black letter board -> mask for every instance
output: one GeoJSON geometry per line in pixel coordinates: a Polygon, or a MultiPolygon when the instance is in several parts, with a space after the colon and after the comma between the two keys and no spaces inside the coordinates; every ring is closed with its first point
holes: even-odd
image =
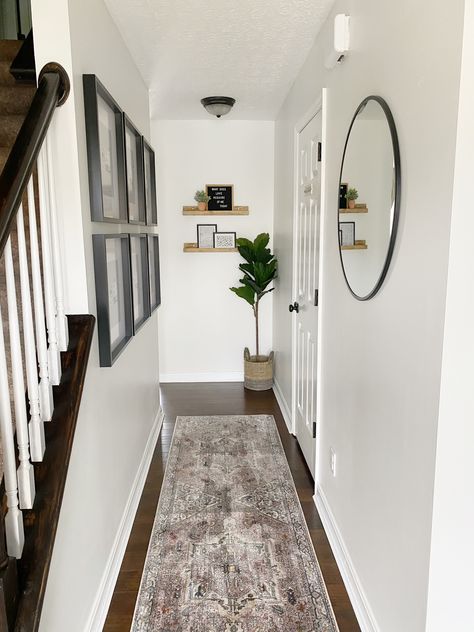
{"type": "Polygon", "coordinates": [[[233,185],[206,185],[207,194],[210,198],[207,207],[209,211],[233,211],[233,185]]]}

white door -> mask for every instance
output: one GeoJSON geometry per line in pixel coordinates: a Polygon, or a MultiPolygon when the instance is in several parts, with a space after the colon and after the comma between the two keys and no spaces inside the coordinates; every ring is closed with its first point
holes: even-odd
{"type": "Polygon", "coordinates": [[[296,436],[310,471],[314,477],[315,467],[316,406],[318,325],[318,302],[320,222],[321,184],[322,114],[321,109],[297,135],[297,202],[295,209],[294,273],[293,304],[289,306],[294,318],[293,331],[293,414],[296,436]]]}

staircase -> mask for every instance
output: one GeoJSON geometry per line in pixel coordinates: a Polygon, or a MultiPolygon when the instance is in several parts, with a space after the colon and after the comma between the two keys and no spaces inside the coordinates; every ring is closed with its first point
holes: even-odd
{"type": "MultiPolygon", "coordinates": [[[[16,40],[0,40],[0,173],[1,173],[27,113],[36,90],[36,82],[20,83],[15,80],[10,72],[10,67],[21,48],[23,42],[16,40]]],[[[3,257],[0,261],[0,309],[3,314],[7,314],[7,300],[5,278],[4,262],[3,257]]],[[[13,256],[16,270],[18,270],[18,252],[16,234],[15,229],[12,241],[13,256]]],[[[0,480],[3,475],[3,450],[0,442],[0,480]]],[[[8,345],[9,333],[6,321],[4,321],[4,335],[8,345]]],[[[11,366],[11,360],[8,364],[10,383],[12,383],[11,366]]],[[[27,208],[27,200],[25,195],[23,202],[27,208]]],[[[18,292],[17,303],[21,304],[20,297],[18,292]]],[[[20,329],[22,329],[20,320],[20,329]]]]}
{"type": "Polygon", "coordinates": [[[15,81],[9,69],[23,42],[0,41],[0,467],[0,632],[36,632],[39,627],[42,605],[54,543],[92,338],[94,320],[92,316],[68,316],[64,315],[61,251],[58,229],[58,216],[61,209],[56,208],[54,182],[54,164],[60,157],[54,156],[49,141],[49,127],[57,109],[68,96],[69,82],[66,72],[57,64],[47,64],[40,74],[37,85],[15,81]]]}

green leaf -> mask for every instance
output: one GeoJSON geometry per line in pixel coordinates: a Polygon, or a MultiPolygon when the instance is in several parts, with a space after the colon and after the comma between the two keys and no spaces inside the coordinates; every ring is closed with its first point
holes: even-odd
{"type": "Polygon", "coordinates": [[[235,287],[230,288],[236,295],[242,298],[248,302],[252,307],[255,303],[255,293],[253,289],[247,286],[235,288],[235,287]]]}

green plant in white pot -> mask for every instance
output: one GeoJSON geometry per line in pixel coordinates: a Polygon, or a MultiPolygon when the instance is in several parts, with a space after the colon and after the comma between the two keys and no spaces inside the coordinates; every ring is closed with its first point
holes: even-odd
{"type": "Polygon", "coordinates": [[[276,258],[267,247],[269,242],[269,233],[261,233],[252,241],[243,237],[236,240],[238,251],[246,262],[239,265],[239,269],[244,274],[240,280],[241,286],[230,288],[235,294],[246,301],[252,308],[255,320],[256,344],[256,354],[252,356],[246,347],[244,351],[244,386],[252,390],[267,390],[271,388],[273,383],[273,350],[268,356],[260,355],[259,344],[259,304],[263,297],[274,290],[273,286],[269,287],[277,276],[278,263],[276,258]]]}

